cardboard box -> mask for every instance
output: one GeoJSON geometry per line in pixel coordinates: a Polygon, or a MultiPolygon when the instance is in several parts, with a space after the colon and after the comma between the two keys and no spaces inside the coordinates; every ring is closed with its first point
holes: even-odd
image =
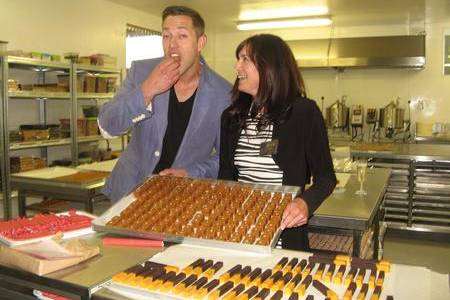
{"type": "Polygon", "coordinates": [[[88,136],[99,135],[99,129],[96,116],[92,118],[87,118],[86,121],[87,122],[86,129],[86,135],[88,136]]]}
{"type": "Polygon", "coordinates": [[[90,65],[91,63],[91,58],[88,56],[80,56],[82,57],[78,57],[77,62],[79,64],[86,65],[90,65]]]}
{"type": "Polygon", "coordinates": [[[104,66],[115,67],[117,63],[117,58],[106,54],[94,54],[90,56],[90,61],[92,65],[104,66]]]}
{"type": "Polygon", "coordinates": [[[92,257],[98,255],[100,251],[98,246],[87,248],[77,253],[77,256],[68,258],[56,259],[52,260],[46,259],[41,259],[18,250],[0,244],[0,264],[11,267],[16,267],[38,275],[43,275],[75,265],[92,257]]]}
{"type": "MultiPolygon", "coordinates": [[[[57,75],[58,82],[58,86],[59,86],[63,87],[65,91],[69,91],[70,83],[69,84],[70,78],[70,76],[69,75],[61,74],[59,75],[57,75]]],[[[82,93],[84,90],[84,76],[82,75],[78,75],[77,78],[77,91],[78,93],[82,93]]]]}
{"type": "MultiPolygon", "coordinates": [[[[61,137],[63,138],[70,137],[70,119],[60,119],[61,127],[61,137]]],[[[78,136],[85,136],[86,134],[86,119],[78,119],[77,122],[77,130],[78,136]]]]}
{"type": "Polygon", "coordinates": [[[96,91],[96,81],[97,77],[96,76],[92,76],[88,75],[85,78],[84,88],[84,92],[89,93],[95,93],[96,91]]]}
{"type": "Polygon", "coordinates": [[[107,89],[107,93],[115,93],[116,91],[117,77],[110,77],[108,78],[107,89]]]}
{"type": "Polygon", "coordinates": [[[99,93],[105,93],[107,92],[108,82],[108,78],[104,77],[97,77],[96,82],[96,92],[99,93]]]}

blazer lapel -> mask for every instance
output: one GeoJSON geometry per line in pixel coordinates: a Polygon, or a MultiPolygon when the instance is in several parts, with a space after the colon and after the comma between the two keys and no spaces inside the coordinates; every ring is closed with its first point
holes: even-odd
{"type": "Polygon", "coordinates": [[[203,65],[201,76],[198,87],[196,93],[190,119],[183,138],[174,161],[174,164],[182,159],[180,156],[189,145],[189,141],[191,141],[193,136],[195,135],[201,124],[201,120],[205,118],[208,108],[208,104],[209,100],[206,79],[208,71],[206,65],[203,65]]]}
{"type": "Polygon", "coordinates": [[[153,112],[154,112],[152,117],[156,119],[154,125],[157,129],[156,131],[157,137],[149,137],[152,138],[157,138],[156,140],[160,141],[159,149],[161,149],[168,122],[168,111],[169,101],[170,89],[162,94],[158,95],[152,102],[153,108],[153,112]]]}

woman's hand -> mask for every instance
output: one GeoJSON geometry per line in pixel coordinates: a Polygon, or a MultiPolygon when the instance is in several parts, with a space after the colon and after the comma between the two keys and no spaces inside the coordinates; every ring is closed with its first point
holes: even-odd
{"type": "Polygon", "coordinates": [[[303,225],[307,223],[308,219],[309,212],[308,211],[308,207],[305,201],[302,198],[298,197],[286,206],[286,207],[283,213],[281,224],[281,228],[282,230],[286,228],[297,227],[303,225]]]}

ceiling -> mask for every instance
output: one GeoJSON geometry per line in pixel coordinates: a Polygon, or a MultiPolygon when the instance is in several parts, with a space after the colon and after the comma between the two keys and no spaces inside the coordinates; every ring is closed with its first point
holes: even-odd
{"type": "Polygon", "coordinates": [[[427,22],[450,21],[450,0],[327,0],[183,0],[108,0],[116,3],[158,15],[167,5],[186,5],[199,11],[204,18],[209,29],[214,28],[224,31],[236,31],[235,25],[241,12],[247,9],[255,9],[307,6],[324,4],[328,7],[334,26],[359,26],[382,25],[400,25],[423,24],[427,22]]]}

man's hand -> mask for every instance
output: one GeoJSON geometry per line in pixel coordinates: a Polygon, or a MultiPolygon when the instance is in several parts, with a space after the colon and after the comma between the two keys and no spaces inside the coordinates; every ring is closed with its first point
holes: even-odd
{"type": "Polygon", "coordinates": [[[184,169],[180,169],[170,168],[169,169],[165,169],[160,172],[159,175],[170,175],[178,177],[186,177],[188,176],[188,172],[184,169]]]}
{"type": "Polygon", "coordinates": [[[306,202],[302,199],[298,197],[293,200],[292,202],[287,205],[283,213],[281,224],[281,229],[296,227],[303,225],[307,223],[309,214],[308,209],[306,202]]]}
{"type": "Polygon", "coordinates": [[[148,106],[156,95],[160,94],[166,91],[170,88],[176,83],[180,76],[180,66],[179,59],[171,57],[167,57],[159,65],[154,68],[145,81],[141,84],[141,90],[144,96],[146,106],[148,106]]]}

